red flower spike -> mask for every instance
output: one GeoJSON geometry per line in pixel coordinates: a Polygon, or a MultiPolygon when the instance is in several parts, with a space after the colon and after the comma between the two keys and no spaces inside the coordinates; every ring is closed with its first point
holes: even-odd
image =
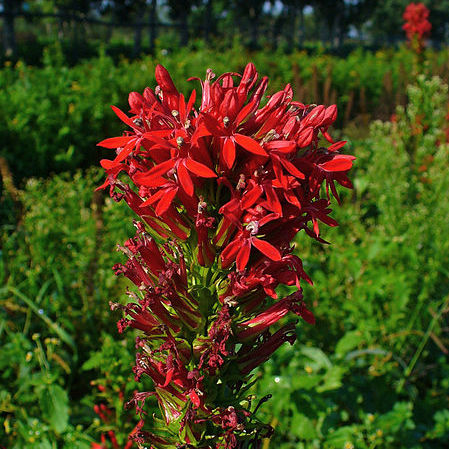
{"type": "Polygon", "coordinates": [[[429,37],[432,27],[432,26],[428,19],[430,13],[426,6],[422,3],[410,3],[405,10],[403,16],[405,23],[402,27],[406,33],[407,38],[411,47],[418,53],[422,51],[425,45],[425,38],[429,37]]]}
{"type": "MultiPolygon", "coordinates": [[[[207,71],[197,109],[195,90],[187,100],[177,89],[167,70],[161,66],[156,67],[157,88],[129,94],[130,116],[113,106],[114,113],[130,128],[123,135],[103,140],[99,145],[117,151],[114,159],[100,161],[108,177],[100,188],[109,187],[111,197],[117,201],[123,199],[142,221],[135,222],[136,237],[128,240],[121,249],[127,260],[114,266],[115,272],[129,278],[136,291],[128,291],[128,305],[110,304],[124,313],[117,326],[121,333],[129,326],[139,331],[134,378],[150,377],[154,385],[153,391],[137,392],[127,405],[134,406],[141,419],[130,435],[128,443],[163,448],[204,444],[217,448],[234,449],[244,440],[246,445],[258,447],[266,434],[266,426],[253,418],[254,408],[242,410],[239,401],[241,389],[247,387],[251,371],[264,362],[284,343],[294,344],[297,316],[313,325],[315,318],[302,299],[301,281],[313,283],[304,271],[301,259],[293,254],[295,237],[300,232],[322,243],[319,225],[336,226],[337,222],[330,215],[330,194],[339,201],[335,183],[352,188],[348,175],[355,157],[340,153],[346,141],[334,142],[328,131],[337,118],[337,106],[307,105],[294,100],[291,85],[272,95],[264,107],[259,107],[269,82],[265,76],[259,82],[255,66],[249,63],[242,74],[226,73],[216,78],[211,69],[207,71]],[[151,396],[157,398],[163,419],[175,430],[170,436],[154,434],[145,430],[145,400],[151,396]],[[297,288],[296,292],[282,299],[276,293],[280,284],[297,288]],[[226,398],[229,403],[217,405],[215,397],[226,398]],[[272,334],[271,328],[280,322],[280,329],[272,334]],[[331,144],[323,148],[321,136],[331,144]]],[[[100,447],[117,447],[113,430],[102,435],[100,447]]],[[[97,415],[111,422],[113,418],[104,404],[95,408],[97,415]]]]}

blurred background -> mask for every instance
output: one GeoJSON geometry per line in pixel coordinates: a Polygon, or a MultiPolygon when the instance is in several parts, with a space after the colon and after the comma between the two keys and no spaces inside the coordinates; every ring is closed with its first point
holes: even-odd
{"type": "MultiPolygon", "coordinates": [[[[105,0],[99,1],[44,0],[1,0],[0,5],[1,46],[0,77],[0,448],[127,449],[127,436],[138,420],[123,406],[137,387],[132,374],[135,334],[118,334],[115,323],[120,316],[109,311],[108,301],[120,299],[128,283],[113,276],[112,265],[123,260],[114,248],[132,234],[132,212],[94,189],[104,181],[97,161],[112,154],[95,146],[99,140],[120,134],[124,129],[109,107],[112,103],[126,110],[128,93],[155,86],[154,69],[159,62],[168,68],[179,90],[187,94],[199,84],[185,81],[191,76],[203,77],[210,66],[215,72],[240,71],[252,60],[261,74],[270,76],[269,94],[291,83],[298,101],[338,106],[339,114],[332,136],[348,141],[348,152],[358,157],[352,174],[355,190],[341,192],[342,205],[333,212],[341,227],[326,230],[322,236],[333,244],[324,247],[297,236],[297,250],[316,285],[305,287],[305,298],[317,317],[317,325],[300,324],[297,344],[282,348],[256,375],[262,378],[253,393],[260,397],[270,393],[274,397],[260,408],[260,417],[277,429],[274,438],[265,441],[262,449],[440,449],[449,442],[449,238],[447,233],[449,177],[449,0],[424,1],[432,28],[420,41],[406,39],[403,16],[408,0],[222,1],[105,0]]],[[[148,402],[149,414],[158,405],[148,402]]]]}

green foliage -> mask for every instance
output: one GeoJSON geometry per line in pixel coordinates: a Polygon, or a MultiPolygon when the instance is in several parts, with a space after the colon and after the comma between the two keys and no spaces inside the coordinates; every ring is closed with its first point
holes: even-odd
{"type": "MultiPolygon", "coordinates": [[[[323,236],[334,243],[329,249],[298,239],[307,270],[316,284],[305,288],[305,297],[317,315],[317,326],[301,325],[297,345],[283,347],[256,375],[263,375],[257,396],[274,395],[259,411],[277,429],[274,437],[263,449],[351,449],[438,449],[449,439],[449,364],[447,359],[449,290],[449,242],[447,230],[449,178],[447,132],[447,87],[436,78],[419,77],[408,91],[409,105],[397,109],[393,122],[373,122],[368,139],[350,141],[357,159],[354,192],[341,192],[344,205],[334,213],[342,227],[323,230],[323,236]]],[[[1,230],[0,289],[0,438],[1,444],[14,449],[87,449],[100,433],[114,430],[122,446],[136,419],[123,410],[135,387],[132,372],[133,335],[121,337],[106,306],[124,289],[109,267],[120,260],[112,246],[131,235],[129,212],[93,191],[103,180],[98,170],[58,174],[47,180],[27,179],[19,196],[23,209],[17,229],[5,226],[1,230]],[[95,404],[104,403],[112,413],[108,422],[101,422],[92,410],[95,404]]],[[[15,116],[26,122],[32,116],[30,128],[17,128],[23,154],[10,150],[17,163],[33,167],[41,157],[32,143],[39,133],[61,127],[60,116],[71,130],[94,142],[108,134],[101,126],[112,126],[112,113],[99,104],[116,103],[123,92],[153,83],[144,79],[152,70],[152,60],[116,66],[107,58],[68,70],[49,54],[55,67],[39,70],[24,66],[0,72],[22,101],[10,97],[15,106],[5,106],[5,92],[0,95],[9,131],[15,116]],[[61,96],[61,104],[69,100],[82,111],[76,120],[41,104],[52,86],[61,96]],[[81,90],[66,90],[77,78],[81,90]],[[97,95],[100,101],[93,107],[82,102],[85,97],[92,103],[97,95]],[[35,93],[37,79],[46,87],[35,93]]],[[[390,61],[389,55],[354,54],[345,62],[323,55],[311,60],[324,69],[331,59],[336,83],[344,83],[345,67],[357,70],[357,61],[373,61],[359,76],[346,71],[346,81],[358,77],[369,82],[369,69],[378,84],[383,76],[380,68],[374,69],[375,61],[394,64],[408,57],[405,51],[390,61]]],[[[180,81],[192,73],[198,76],[214,57],[206,51],[192,55],[183,50],[163,61],[180,81]]],[[[267,58],[256,53],[253,58],[265,73],[274,74],[274,88],[292,74],[291,58],[279,54],[270,65],[267,58]]],[[[217,72],[228,65],[236,69],[245,63],[245,54],[225,54],[216,66],[217,72]]],[[[312,78],[308,56],[299,52],[296,56],[304,80],[312,78]]],[[[76,154],[87,151],[81,138],[73,143],[76,154]]],[[[65,145],[72,137],[71,131],[58,145],[65,145]]]]}
{"type": "Polygon", "coordinates": [[[30,447],[54,448],[57,441],[66,449],[89,448],[92,438],[85,433],[103,426],[92,411],[96,402],[108,403],[113,412],[119,410],[120,419],[115,427],[130,431],[134,425],[130,417],[122,414],[124,400],[128,397],[134,386],[131,369],[132,363],[132,341],[120,339],[107,308],[107,299],[114,299],[119,287],[110,267],[117,261],[112,242],[102,239],[103,233],[113,236],[114,241],[123,241],[131,231],[127,227],[123,209],[93,191],[100,184],[101,176],[97,170],[86,173],[64,174],[45,181],[36,179],[29,180],[20,196],[24,209],[19,227],[12,234],[6,227],[2,232],[2,248],[0,264],[0,340],[2,348],[0,352],[0,411],[5,424],[0,429],[0,441],[9,442],[14,449],[30,447]],[[102,385],[102,392],[95,393],[91,385],[102,385]],[[116,393],[123,390],[121,404],[116,393]]]}
{"type": "MultiPolygon", "coordinates": [[[[344,59],[320,53],[309,55],[305,52],[286,54],[281,51],[250,53],[237,43],[230,49],[220,49],[220,58],[216,59],[216,50],[187,48],[160,51],[155,57],[145,57],[139,61],[122,60],[117,64],[101,50],[99,57],[70,68],[66,66],[60,45],[46,49],[43,68],[30,67],[19,61],[15,67],[6,67],[0,70],[0,84],[9,86],[0,92],[0,155],[6,158],[17,181],[22,181],[32,176],[47,176],[51,173],[97,165],[100,159],[110,155],[110,151],[100,149],[95,145],[107,135],[115,135],[119,133],[110,104],[118,105],[126,110],[129,105],[122,103],[130,90],[142,91],[147,86],[155,84],[153,76],[155,64],[160,62],[168,68],[180,90],[186,92],[198,87],[195,82],[186,82],[190,76],[203,76],[206,68],[210,66],[218,73],[227,70],[240,71],[249,60],[253,61],[260,72],[271,77],[270,92],[283,88],[286,82],[292,82],[299,101],[328,104],[337,102],[340,109],[340,125],[359,114],[366,118],[380,113],[389,115],[396,101],[402,101],[414,62],[414,54],[405,49],[382,51],[374,53],[357,50],[344,59]]],[[[428,51],[426,71],[433,73],[447,72],[447,49],[439,52],[428,51]]]]}

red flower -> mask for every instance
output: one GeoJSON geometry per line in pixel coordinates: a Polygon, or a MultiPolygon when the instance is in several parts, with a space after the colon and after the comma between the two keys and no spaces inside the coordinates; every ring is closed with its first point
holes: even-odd
{"type": "Polygon", "coordinates": [[[289,316],[299,316],[309,323],[315,323],[313,313],[308,310],[302,296],[301,281],[311,282],[294,250],[293,240],[301,232],[321,242],[319,222],[335,227],[337,223],[330,215],[331,192],[339,201],[335,183],[351,188],[347,173],[352,167],[354,156],[339,154],[346,142],[334,142],[328,131],[338,115],[336,106],[306,105],[294,100],[291,85],[271,96],[264,106],[259,107],[269,82],[266,77],[259,81],[254,65],[249,63],[242,74],[226,73],[216,78],[211,69],[206,72],[199,108],[195,108],[195,91],[186,103],[163,66],[156,67],[157,88],[129,95],[130,117],[114,107],[115,113],[130,127],[123,136],[104,140],[98,145],[118,149],[115,159],[100,161],[108,176],[101,188],[109,187],[112,198],[117,201],[124,200],[143,222],[136,222],[137,235],[120,248],[129,260],[114,267],[116,274],[123,274],[134,284],[136,292],[128,292],[131,301],[126,305],[111,304],[111,309],[121,309],[124,315],[118,322],[119,331],[132,327],[140,332],[135,344],[138,349],[134,371],[137,380],[147,375],[154,385],[154,391],[136,392],[130,403],[142,419],[130,438],[141,445],[148,444],[158,448],[188,445],[233,449],[243,440],[256,447],[271,429],[252,417],[258,407],[242,410],[241,393],[248,387],[249,373],[284,343],[295,341],[294,322],[285,323],[273,334],[271,328],[289,316]],[[160,436],[143,430],[146,399],[151,396],[157,399],[165,422],[178,431],[171,436],[160,436]],[[297,291],[279,300],[277,293],[279,285],[295,287],[297,291]]]}
{"type": "Polygon", "coordinates": [[[222,267],[227,268],[235,259],[238,271],[243,271],[247,265],[250,255],[251,249],[253,246],[268,258],[275,261],[280,260],[282,256],[278,249],[268,242],[255,237],[259,232],[259,226],[265,224],[261,221],[259,222],[250,222],[244,230],[240,231],[232,242],[228,244],[221,254],[222,262],[222,267]]]}
{"type": "Polygon", "coordinates": [[[429,11],[423,3],[410,3],[406,8],[403,15],[403,18],[406,23],[402,27],[405,31],[410,44],[414,47],[417,52],[420,52],[424,46],[424,39],[429,36],[432,26],[428,19],[429,15],[429,11]]]}

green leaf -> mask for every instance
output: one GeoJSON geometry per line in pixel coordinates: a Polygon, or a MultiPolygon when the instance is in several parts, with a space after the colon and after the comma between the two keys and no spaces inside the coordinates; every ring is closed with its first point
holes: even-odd
{"type": "Polygon", "coordinates": [[[358,346],[364,339],[360,332],[361,331],[350,331],[345,334],[338,342],[336,346],[335,353],[339,356],[343,356],[358,346]]]}
{"type": "Polygon", "coordinates": [[[342,379],[344,375],[348,368],[340,366],[334,366],[329,370],[324,377],[324,381],[323,385],[319,386],[316,390],[318,393],[322,393],[326,391],[335,390],[342,386],[342,379]]]}
{"type": "Polygon", "coordinates": [[[345,426],[337,429],[337,430],[330,432],[326,437],[326,447],[334,449],[340,449],[346,446],[348,447],[355,447],[354,442],[357,437],[357,426],[345,426]]]}
{"type": "Polygon", "coordinates": [[[55,431],[58,433],[62,433],[67,428],[69,415],[68,398],[66,391],[58,385],[49,385],[41,390],[39,399],[42,412],[44,417],[55,431]]]}
{"type": "Polygon", "coordinates": [[[61,327],[56,323],[49,318],[46,314],[35,305],[33,301],[21,292],[12,286],[8,286],[9,290],[14,294],[25,302],[32,311],[48,325],[60,338],[72,348],[76,351],[76,347],[73,338],[61,327]]]}
{"type": "Polygon", "coordinates": [[[295,413],[292,418],[291,423],[290,432],[295,436],[300,439],[305,440],[312,440],[318,437],[317,429],[316,431],[315,426],[312,420],[307,417],[303,414],[299,413],[295,413]]]}
{"type": "Polygon", "coordinates": [[[301,348],[301,352],[310,359],[315,362],[313,368],[316,369],[324,368],[328,369],[332,367],[332,364],[329,359],[324,353],[321,349],[313,347],[307,347],[305,346],[301,348]]]}

